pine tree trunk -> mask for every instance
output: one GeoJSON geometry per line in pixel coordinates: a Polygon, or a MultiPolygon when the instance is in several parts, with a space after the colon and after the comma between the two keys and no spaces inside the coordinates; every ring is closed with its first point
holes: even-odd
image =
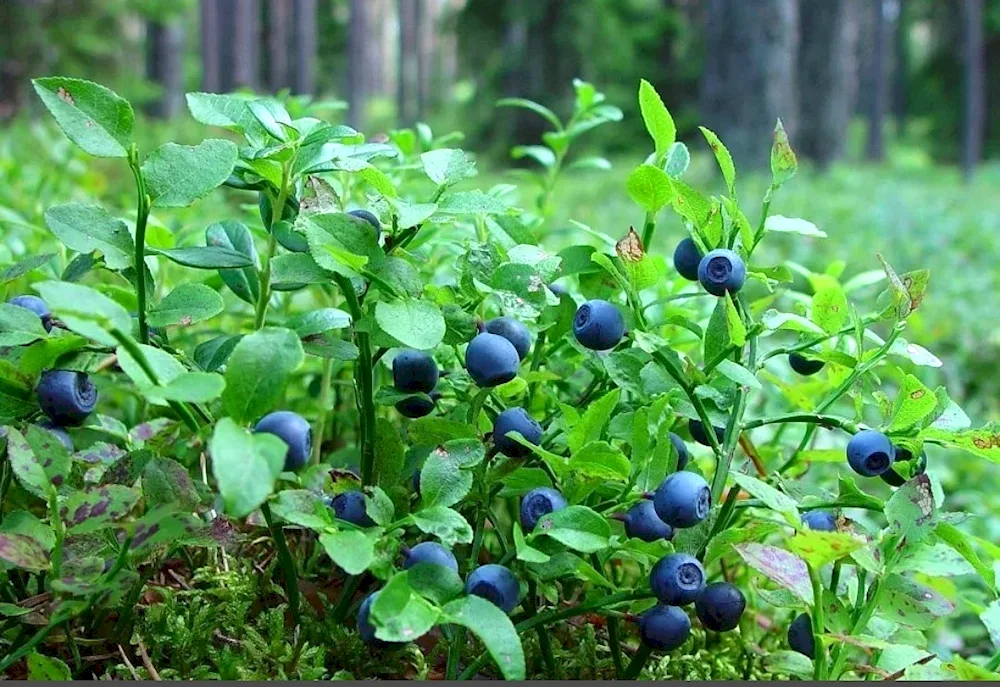
{"type": "Polygon", "coordinates": [[[880,161],[884,159],[884,125],[888,108],[889,90],[889,83],[887,63],[887,55],[894,0],[874,0],[874,23],[872,47],[870,109],[868,115],[869,124],[866,148],[866,155],[869,160],[880,161]]]}
{"type": "Polygon", "coordinates": [[[156,22],[147,23],[147,78],[158,84],[161,90],[160,97],[146,108],[150,116],[164,118],[174,117],[182,110],[184,101],[183,66],[184,36],[183,27],[179,19],[175,19],[165,24],[156,22]]]}
{"type": "Polygon", "coordinates": [[[855,61],[858,31],[857,0],[799,0],[800,28],[801,39],[799,47],[798,72],[799,120],[795,146],[796,151],[813,160],[821,167],[825,167],[842,156],[845,150],[847,131],[854,105],[856,68],[855,61]]]}
{"type": "Polygon", "coordinates": [[[374,44],[372,26],[374,20],[370,0],[351,0],[348,42],[347,94],[349,105],[347,119],[350,126],[361,130],[366,123],[368,102],[374,90],[373,85],[376,47],[374,44]]]}
{"type": "Polygon", "coordinates": [[[273,94],[291,86],[291,73],[290,56],[291,46],[292,4],[293,0],[272,0],[265,5],[266,10],[267,60],[267,80],[268,88],[273,94]]]}
{"type": "Polygon", "coordinates": [[[202,91],[216,93],[223,91],[221,75],[222,71],[222,53],[220,40],[221,34],[220,0],[201,0],[200,11],[200,47],[202,66],[202,91]]]}
{"type": "Polygon", "coordinates": [[[971,179],[982,155],[985,120],[985,60],[983,15],[984,9],[982,0],[963,0],[962,6],[964,30],[963,50],[964,54],[964,83],[965,89],[963,127],[963,148],[962,159],[963,175],[967,181],[971,179]]]}
{"type": "Polygon", "coordinates": [[[259,0],[237,0],[233,17],[233,58],[231,63],[235,86],[256,89],[260,87],[260,54],[259,50],[261,34],[260,9],[259,0]]]}
{"type": "Polygon", "coordinates": [[[397,81],[397,114],[400,124],[408,126],[413,124],[418,116],[420,88],[420,30],[421,0],[397,0],[397,10],[399,21],[399,39],[397,81]]]}
{"type": "Polygon", "coordinates": [[[897,19],[894,34],[895,49],[892,110],[896,125],[896,135],[901,137],[905,134],[907,119],[907,82],[909,77],[910,67],[909,31],[910,25],[907,14],[907,8],[912,9],[912,4],[907,0],[899,0],[899,15],[897,19]]]}
{"type": "Polygon", "coordinates": [[[294,0],[293,10],[294,24],[294,69],[292,79],[293,92],[297,94],[315,94],[315,67],[317,36],[316,32],[317,12],[316,0],[294,0]]]}
{"type": "Polygon", "coordinates": [[[767,164],[775,122],[780,117],[794,144],[798,118],[797,113],[795,66],[798,48],[798,3],[794,0],[706,0],[705,63],[700,104],[708,127],[715,131],[732,153],[737,165],[761,168],[767,164]]]}

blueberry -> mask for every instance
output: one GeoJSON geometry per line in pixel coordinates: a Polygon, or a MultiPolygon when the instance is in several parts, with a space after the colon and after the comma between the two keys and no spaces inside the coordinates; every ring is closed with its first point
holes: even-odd
{"type": "Polygon", "coordinates": [[[673,255],[673,262],[676,270],[682,277],[690,281],[697,281],[699,278],[699,265],[703,256],[696,243],[690,238],[684,238],[677,246],[673,255]]]}
{"type": "Polygon", "coordinates": [[[639,622],[640,636],[643,643],[653,649],[669,651],[681,646],[689,637],[691,628],[689,616],[681,609],[675,606],[658,604],[645,612],[640,617],[639,622]]]}
{"type": "Polygon", "coordinates": [[[487,564],[477,568],[470,573],[465,584],[466,593],[486,599],[508,614],[519,604],[520,590],[517,579],[511,571],[504,566],[495,564],[487,564]]]}
{"type": "Polygon", "coordinates": [[[531,454],[531,450],[506,435],[510,432],[518,432],[530,443],[536,446],[540,444],[543,432],[539,423],[531,417],[525,409],[518,407],[508,409],[500,413],[494,423],[492,435],[496,447],[499,452],[509,457],[525,457],[531,454]]]}
{"type": "Polygon", "coordinates": [[[631,507],[624,517],[624,525],[627,536],[647,542],[652,542],[662,540],[670,540],[673,536],[673,528],[662,521],[656,513],[654,504],[650,501],[644,500],[631,507]]]}
{"type": "Polygon", "coordinates": [[[698,269],[698,279],[707,292],[716,296],[722,296],[728,293],[737,293],[745,283],[746,277],[746,268],[743,259],[733,251],[725,249],[717,249],[708,253],[701,259],[698,269]]]}
{"type": "Polygon", "coordinates": [[[356,624],[359,635],[365,643],[384,648],[392,646],[397,643],[393,642],[389,642],[379,639],[375,636],[376,628],[369,621],[370,608],[380,592],[376,591],[367,596],[362,602],[358,610],[356,624]]]}
{"type": "Polygon", "coordinates": [[[438,565],[449,568],[457,573],[458,571],[458,563],[453,553],[438,543],[430,542],[423,542],[415,546],[406,553],[403,565],[405,570],[419,563],[424,563],[438,565]]]}
{"type": "Polygon", "coordinates": [[[59,441],[69,452],[73,452],[75,450],[73,440],[67,431],[63,428],[47,420],[37,423],[37,426],[47,431],[56,436],[59,441]]]}
{"type": "MultiPolygon", "coordinates": [[[[689,431],[693,439],[698,443],[705,446],[711,446],[709,439],[702,422],[698,420],[693,419],[689,421],[689,431]]],[[[720,427],[713,427],[718,443],[722,443],[724,439],[725,429],[720,427]]]]}
{"type": "Polygon", "coordinates": [[[670,440],[674,447],[678,455],[676,470],[681,472],[685,468],[689,460],[689,454],[686,445],[681,437],[675,433],[671,432],[670,435],[670,440]]]}
{"type": "Polygon", "coordinates": [[[506,338],[515,348],[521,360],[524,360],[530,350],[531,342],[531,336],[527,328],[521,322],[509,317],[500,317],[490,320],[485,323],[486,331],[506,338]]]}
{"type": "Polygon", "coordinates": [[[890,469],[895,456],[895,448],[887,436],[875,430],[863,430],[853,436],[847,446],[847,457],[850,467],[856,472],[864,476],[877,476],[890,469]]]}
{"type": "Polygon", "coordinates": [[[802,516],[802,521],[809,529],[818,531],[833,532],[837,531],[836,518],[832,513],[820,510],[807,511],[802,516]]]}
{"type": "Polygon", "coordinates": [[[374,521],[367,515],[365,497],[361,491],[348,491],[341,493],[334,497],[330,505],[338,519],[346,521],[361,527],[371,527],[375,525],[374,521]]]}
{"type": "Polygon", "coordinates": [[[890,468],[879,475],[880,479],[887,484],[893,487],[901,487],[906,483],[906,479],[897,472],[894,468],[890,468]]]}
{"type": "Polygon", "coordinates": [[[704,627],[709,630],[716,632],[725,632],[736,628],[746,607],[746,601],[742,592],[735,586],[726,582],[717,582],[709,585],[704,588],[695,601],[695,610],[704,627]]]}
{"type": "Polygon", "coordinates": [[[476,336],[469,344],[466,351],[466,368],[476,384],[482,387],[495,387],[510,381],[516,377],[520,364],[520,357],[513,344],[505,338],[495,334],[485,332],[476,336]]]}
{"type": "Polygon", "coordinates": [[[36,387],[36,391],[41,409],[57,426],[76,426],[82,424],[95,408],[98,396],[97,389],[84,372],[56,369],[43,372],[36,387]]]}
{"type": "MultiPolygon", "coordinates": [[[[435,399],[432,395],[430,399],[420,396],[414,396],[403,399],[395,404],[395,408],[405,417],[413,419],[423,417],[431,413],[435,407],[435,399]]],[[[441,395],[437,394],[438,398],[441,395]]]]}
{"type": "Polygon", "coordinates": [[[578,308],[573,321],[573,328],[574,334],[579,343],[586,348],[593,350],[602,351],[612,349],[621,341],[625,331],[625,322],[620,310],[612,303],[602,300],[592,300],[585,303],[578,308]]]}
{"type": "Polygon", "coordinates": [[[520,510],[520,521],[523,529],[527,532],[532,531],[541,517],[545,515],[564,508],[568,505],[566,500],[561,493],[554,489],[547,487],[540,487],[531,490],[522,498],[520,510]]]}
{"type": "Polygon", "coordinates": [[[815,639],[812,628],[810,616],[804,613],[796,617],[789,627],[787,633],[787,639],[789,648],[812,659],[814,658],[815,650],[815,639]]]}
{"type": "Polygon", "coordinates": [[[254,428],[254,432],[272,434],[283,440],[289,446],[285,456],[284,470],[289,471],[298,470],[307,464],[310,457],[312,445],[312,432],[309,423],[300,415],[290,411],[275,411],[262,418],[254,428]]]}
{"type": "Polygon", "coordinates": [[[698,474],[681,470],[670,475],[656,489],[653,500],[655,511],[662,521],[674,528],[687,528],[696,525],[705,519],[711,507],[711,493],[707,482],[698,474]]]}
{"type": "Polygon", "coordinates": [[[661,603],[674,606],[681,606],[693,603],[705,585],[705,572],[700,562],[691,555],[684,553],[675,553],[662,557],[651,570],[649,579],[651,588],[654,594],[661,603]]]}
{"type": "Polygon", "coordinates": [[[12,298],[8,304],[26,309],[38,315],[46,331],[51,331],[53,325],[51,315],[47,305],[44,300],[36,296],[30,295],[23,295],[12,298]]]}
{"type": "Polygon", "coordinates": [[[553,283],[549,285],[550,291],[558,297],[561,297],[568,294],[568,290],[563,284],[553,283]]]}
{"type": "Polygon", "coordinates": [[[376,236],[380,235],[381,231],[381,224],[378,218],[372,213],[363,209],[356,209],[348,212],[348,214],[365,221],[371,224],[376,230],[376,236]]]}
{"type": "Polygon", "coordinates": [[[411,349],[407,349],[398,353],[393,360],[392,366],[394,387],[398,391],[406,393],[431,393],[437,385],[440,373],[436,362],[427,352],[411,349]]]}
{"type": "Polygon", "coordinates": [[[820,360],[807,358],[797,353],[790,353],[788,357],[790,367],[799,374],[805,376],[810,376],[815,374],[821,370],[825,365],[824,361],[820,360]]]}

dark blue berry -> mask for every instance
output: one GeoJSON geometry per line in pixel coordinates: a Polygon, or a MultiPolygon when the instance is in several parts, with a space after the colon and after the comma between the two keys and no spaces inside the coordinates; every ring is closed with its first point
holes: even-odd
{"type": "Polygon", "coordinates": [[[812,628],[810,616],[804,613],[796,617],[789,627],[787,633],[787,639],[789,648],[812,659],[814,658],[815,650],[815,639],[812,628]]]}
{"type": "Polygon", "coordinates": [[[833,532],[837,531],[836,518],[833,514],[826,511],[818,510],[813,510],[803,514],[801,518],[803,524],[811,530],[833,532]]]}
{"type": "Polygon", "coordinates": [[[406,553],[403,565],[405,570],[419,563],[433,564],[449,568],[457,573],[458,571],[458,563],[453,553],[440,544],[433,542],[423,542],[415,546],[406,553]]]}
{"type": "Polygon", "coordinates": [[[708,484],[700,475],[685,470],[669,475],[655,491],[653,501],[656,513],[662,521],[674,528],[684,528],[693,527],[706,518],[711,506],[711,494],[708,484]]]}
{"type": "Polygon", "coordinates": [[[746,601],[744,596],[738,588],[728,582],[717,582],[709,585],[704,588],[695,601],[696,612],[704,627],[709,630],[716,632],[725,632],[736,628],[746,607],[746,601]]]}
{"type": "Polygon", "coordinates": [[[487,564],[477,568],[470,573],[466,582],[465,589],[467,594],[481,597],[489,601],[508,614],[519,604],[520,590],[517,579],[511,571],[504,566],[495,564],[487,564]]]}
{"type": "Polygon", "coordinates": [[[592,300],[585,303],[578,308],[573,321],[573,328],[574,334],[579,343],[586,348],[593,350],[602,351],[614,348],[621,340],[624,335],[625,329],[624,319],[618,307],[608,301],[600,300],[592,300]]]}
{"type": "Polygon", "coordinates": [[[490,320],[485,323],[486,331],[506,338],[513,345],[521,360],[524,360],[530,350],[531,342],[531,336],[527,328],[520,322],[510,317],[500,317],[490,320]]]}
{"type": "Polygon", "coordinates": [[[392,366],[394,387],[398,391],[406,393],[422,393],[429,394],[435,389],[440,375],[438,366],[432,356],[425,352],[412,349],[407,349],[398,353],[393,360],[392,366]]]}
{"type": "Polygon", "coordinates": [[[661,520],[656,513],[654,504],[650,501],[644,500],[631,507],[624,517],[624,525],[627,536],[640,539],[647,542],[652,542],[662,540],[670,540],[673,536],[673,529],[661,520]]]}
{"type": "Polygon", "coordinates": [[[821,370],[825,365],[824,361],[816,359],[807,358],[797,353],[791,353],[788,357],[790,367],[799,374],[805,376],[810,376],[815,374],[821,370]]]}
{"type": "Polygon", "coordinates": [[[693,602],[705,586],[705,572],[700,562],[691,555],[684,553],[674,553],[661,558],[651,570],[649,579],[651,588],[654,594],[661,603],[673,606],[683,606],[693,602]]]}
{"type": "Polygon", "coordinates": [[[58,426],[76,426],[82,424],[95,408],[98,395],[97,389],[85,373],[72,370],[48,370],[41,374],[36,390],[41,410],[58,426]]]}
{"type": "Polygon", "coordinates": [[[37,426],[53,434],[66,449],[70,452],[74,451],[74,444],[72,438],[66,430],[50,421],[47,420],[37,423],[37,426]]]}
{"type": "Polygon", "coordinates": [[[727,292],[733,294],[738,292],[744,284],[746,279],[746,268],[743,259],[733,251],[725,249],[717,249],[706,254],[700,261],[698,271],[698,279],[707,292],[716,296],[724,296],[727,292]]]}
{"type": "Polygon", "coordinates": [[[365,497],[361,491],[348,491],[339,494],[332,499],[331,506],[337,518],[361,527],[371,527],[375,525],[374,521],[367,515],[365,497]]]}
{"type": "MultiPolygon", "coordinates": [[[[693,419],[689,421],[689,431],[693,439],[698,443],[705,446],[711,446],[709,439],[702,422],[698,420],[693,419]]],[[[718,443],[722,443],[724,439],[725,429],[720,427],[713,427],[718,443]]]]}
{"type": "Polygon", "coordinates": [[[431,413],[435,407],[435,399],[433,395],[429,398],[422,396],[411,396],[400,401],[395,404],[395,408],[405,417],[413,419],[423,417],[431,413]]]}
{"type": "Polygon", "coordinates": [[[476,336],[469,344],[466,351],[466,367],[473,380],[481,387],[495,387],[513,380],[517,375],[521,360],[515,347],[505,337],[485,332],[476,336]]]}
{"type": "Polygon", "coordinates": [[[673,255],[673,262],[676,270],[681,276],[690,281],[697,281],[699,277],[698,269],[703,255],[695,242],[690,238],[684,238],[677,246],[673,255]]]}
{"type": "Polygon", "coordinates": [[[531,449],[506,436],[509,432],[518,432],[530,443],[537,446],[541,441],[543,431],[539,423],[530,416],[525,409],[518,407],[507,409],[499,414],[494,423],[492,435],[495,446],[500,453],[509,457],[525,457],[531,454],[531,449]]]}
{"type": "Polygon", "coordinates": [[[523,529],[527,532],[532,531],[541,517],[555,511],[563,509],[568,505],[566,500],[561,493],[554,489],[547,487],[540,487],[531,490],[522,499],[520,510],[520,521],[523,529]]]}
{"type": "Polygon", "coordinates": [[[676,470],[681,472],[685,468],[689,460],[689,454],[686,445],[681,437],[675,433],[671,432],[669,436],[672,443],[678,455],[676,470]]]}
{"type": "Polygon", "coordinates": [[[895,448],[887,436],[875,430],[863,430],[854,435],[849,442],[847,448],[847,457],[850,467],[859,474],[870,477],[880,475],[891,468],[895,455],[895,448]]]}
{"type": "Polygon", "coordinates": [[[52,321],[51,314],[45,301],[37,296],[29,295],[22,295],[12,298],[9,302],[9,304],[26,309],[38,315],[46,331],[51,331],[52,327],[52,321]]]}
{"type": "Polygon", "coordinates": [[[267,415],[258,422],[254,429],[255,432],[272,434],[283,440],[288,447],[285,457],[284,471],[296,471],[306,465],[310,457],[312,446],[312,433],[310,425],[302,416],[290,411],[276,411],[267,415]]]}
{"type": "Polygon", "coordinates": [[[389,642],[379,639],[375,635],[376,629],[369,619],[370,612],[372,604],[376,599],[380,591],[375,591],[366,597],[362,602],[358,610],[356,624],[359,635],[364,642],[380,648],[387,648],[400,644],[395,642],[389,642]]]}
{"type": "Polygon", "coordinates": [[[639,619],[640,636],[643,643],[648,647],[659,650],[668,651],[675,649],[680,646],[689,638],[691,628],[689,616],[681,609],[675,606],[658,604],[643,613],[639,619]]]}
{"type": "Polygon", "coordinates": [[[375,228],[377,233],[376,236],[380,235],[381,231],[381,224],[379,219],[372,213],[363,209],[356,209],[348,212],[348,214],[365,221],[371,224],[375,228]]]}

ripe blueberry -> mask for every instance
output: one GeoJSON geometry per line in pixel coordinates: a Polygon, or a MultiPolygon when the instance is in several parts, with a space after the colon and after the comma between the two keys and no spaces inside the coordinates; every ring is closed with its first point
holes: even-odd
{"type": "Polygon", "coordinates": [[[879,475],[880,479],[887,484],[893,487],[901,487],[906,483],[906,479],[898,473],[895,469],[890,467],[889,469],[879,475]]]}
{"type": "Polygon", "coordinates": [[[389,642],[379,639],[375,636],[376,628],[369,622],[370,608],[380,592],[376,591],[366,597],[362,602],[358,610],[356,624],[359,635],[364,642],[374,646],[383,648],[392,646],[399,643],[393,642],[389,642]]]}
{"type": "Polygon", "coordinates": [[[691,628],[689,616],[681,609],[675,606],[658,604],[642,614],[639,620],[640,637],[643,643],[653,649],[669,651],[681,646],[689,637],[691,628]]]}
{"type": "Polygon", "coordinates": [[[880,432],[872,430],[863,430],[853,436],[847,446],[847,457],[850,467],[859,474],[870,477],[879,475],[890,469],[895,456],[895,449],[888,437],[880,432]]]}
{"type": "Polygon", "coordinates": [[[815,638],[812,629],[810,615],[803,613],[796,617],[789,627],[787,633],[787,639],[789,648],[812,659],[815,653],[815,638]]]}
{"type": "Polygon", "coordinates": [[[508,614],[519,604],[520,590],[517,579],[511,571],[504,566],[495,564],[487,564],[477,568],[470,573],[466,582],[465,589],[467,594],[481,597],[489,601],[508,614]]]}
{"type": "Polygon", "coordinates": [[[524,408],[516,407],[501,412],[495,420],[492,435],[494,443],[498,451],[509,457],[525,457],[532,453],[530,449],[505,435],[510,432],[519,432],[528,442],[537,446],[541,441],[543,431],[539,423],[530,416],[524,408]]]}
{"type": "Polygon", "coordinates": [[[707,292],[716,296],[722,296],[728,293],[737,293],[745,283],[746,277],[746,268],[743,259],[733,251],[725,249],[717,249],[708,253],[701,259],[698,269],[698,279],[707,292]]]}
{"type": "Polygon", "coordinates": [[[592,300],[585,303],[578,308],[573,321],[573,328],[574,334],[579,343],[586,348],[593,350],[602,351],[612,349],[621,341],[625,331],[625,322],[620,310],[612,303],[602,300],[592,300]]]}
{"type": "Polygon", "coordinates": [[[51,314],[45,301],[37,296],[29,295],[23,295],[12,298],[8,304],[26,309],[38,315],[46,331],[51,331],[53,325],[52,324],[51,314]]]}
{"type": "Polygon", "coordinates": [[[290,411],[275,411],[262,418],[254,428],[254,432],[273,434],[283,440],[289,446],[285,456],[284,470],[289,471],[297,470],[305,466],[309,459],[312,446],[312,434],[310,425],[302,416],[290,411]]]}
{"type": "Polygon", "coordinates": [[[440,397],[440,393],[436,392],[432,392],[430,399],[420,396],[414,396],[403,399],[395,404],[396,410],[405,417],[413,419],[423,417],[431,413],[434,409],[436,401],[440,397]]]}
{"type": "Polygon", "coordinates": [[[698,268],[702,258],[702,254],[696,243],[690,238],[684,238],[677,246],[673,255],[673,262],[676,270],[682,277],[690,281],[697,281],[699,278],[698,268]]]}
{"type": "Polygon", "coordinates": [[[338,519],[346,521],[361,527],[371,527],[375,525],[374,521],[367,515],[365,497],[361,491],[348,491],[341,493],[334,497],[330,505],[338,519]]]}
{"type": "Polygon", "coordinates": [[[670,435],[670,440],[674,447],[678,455],[676,470],[681,472],[686,466],[689,459],[689,454],[686,445],[681,437],[675,433],[671,432],[670,435]]]}
{"type": "Polygon", "coordinates": [[[631,507],[624,517],[624,525],[627,536],[647,542],[652,542],[660,540],[670,540],[673,536],[673,528],[662,521],[656,513],[654,504],[650,501],[644,500],[631,507]]]}
{"type": "Polygon", "coordinates": [[[398,391],[408,393],[431,393],[436,386],[439,379],[439,369],[433,357],[422,351],[407,348],[396,355],[392,364],[394,388],[398,391]]]}
{"type": "Polygon", "coordinates": [[[518,353],[520,359],[524,360],[528,353],[531,345],[531,337],[527,328],[520,322],[510,317],[500,317],[490,320],[485,323],[486,331],[503,337],[509,341],[514,347],[518,353]]]}
{"type": "Polygon", "coordinates": [[[36,387],[36,391],[41,409],[58,426],[74,426],[82,424],[95,408],[98,394],[96,388],[85,373],[77,371],[56,369],[43,372],[36,387]]]}
{"type": "Polygon", "coordinates": [[[746,607],[745,597],[737,587],[729,583],[719,582],[708,585],[704,588],[695,601],[695,610],[704,627],[709,630],[716,632],[730,631],[738,626],[741,617],[746,607]]]}
{"type": "MultiPolygon", "coordinates": [[[[710,442],[702,422],[698,420],[693,419],[689,421],[689,431],[693,439],[698,443],[705,446],[711,446],[710,442]]],[[[718,443],[722,443],[725,433],[725,429],[720,427],[713,427],[717,438],[718,443]]]]}
{"type": "Polygon", "coordinates": [[[381,232],[381,225],[379,219],[372,213],[363,209],[356,209],[348,212],[348,214],[368,222],[376,229],[376,236],[379,236],[381,232]]]}
{"type": "Polygon", "coordinates": [[[532,531],[541,517],[545,515],[564,508],[568,505],[566,500],[561,493],[554,489],[547,487],[539,487],[528,492],[522,499],[520,510],[520,521],[523,528],[526,532],[532,531]]]}
{"type": "Polygon", "coordinates": [[[698,474],[681,470],[670,475],[656,489],[653,500],[656,513],[663,522],[674,528],[682,528],[693,527],[706,518],[711,506],[711,493],[707,482],[698,474]]]}
{"type": "Polygon", "coordinates": [[[516,377],[520,364],[520,357],[513,344],[505,338],[495,334],[485,332],[476,336],[469,344],[466,351],[466,368],[476,384],[482,387],[495,387],[510,381],[516,377]]]}
{"type": "Polygon", "coordinates": [[[816,359],[807,358],[798,353],[790,353],[788,357],[790,367],[799,374],[805,376],[810,376],[820,371],[825,365],[824,361],[816,359]]]}
{"type": "Polygon", "coordinates": [[[689,604],[694,601],[705,586],[705,572],[700,562],[691,555],[683,553],[672,553],[660,559],[651,570],[649,579],[651,588],[654,594],[661,603],[673,606],[681,606],[689,604]]]}
{"type": "Polygon", "coordinates": [[[833,514],[826,511],[818,510],[805,512],[801,517],[802,521],[809,529],[819,531],[833,532],[837,531],[836,518],[833,514]]]}
{"type": "Polygon", "coordinates": [[[457,561],[453,553],[438,543],[432,542],[422,542],[406,552],[403,567],[407,569],[419,563],[424,563],[438,565],[449,568],[457,573],[458,569],[457,561]]]}
{"type": "Polygon", "coordinates": [[[37,423],[37,426],[47,431],[56,436],[60,443],[70,452],[74,451],[74,444],[72,438],[66,430],[50,421],[47,420],[37,423]]]}

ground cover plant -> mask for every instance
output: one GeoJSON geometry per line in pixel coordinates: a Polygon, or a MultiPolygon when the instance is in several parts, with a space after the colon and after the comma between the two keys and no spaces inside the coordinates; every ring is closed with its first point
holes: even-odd
{"type": "Polygon", "coordinates": [[[372,137],[315,117],[307,103],[199,93],[187,95],[192,118],[220,131],[196,145],[139,150],[130,104],[95,83],[53,76],[35,81],[35,91],[70,141],[88,154],[121,163],[134,178],[135,212],[126,219],[90,202],[54,201],[43,217],[60,250],[31,255],[2,271],[6,301],[0,308],[2,456],[0,479],[0,672],[31,677],[302,678],[358,677],[804,678],[995,678],[1000,658],[988,644],[939,657],[928,637],[937,620],[957,610],[942,588],[949,583],[995,643],[1000,640],[994,545],[962,530],[970,514],[951,508],[927,464],[961,450],[988,463],[1000,459],[1000,426],[976,428],[943,387],[928,388],[912,370],[937,358],[904,335],[930,284],[927,270],[896,273],[885,254],[880,275],[846,280],[842,261],[821,272],[762,261],[769,238],[824,238],[808,220],[769,213],[771,202],[797,174],[796,157],[779,121],[774,131],[770,182],[757,213],[737,195],[737,173],[722,140],[702,129],[725,189],[710,196],[684,180],[691,157],[658,93],[642,81],[638,101],[652,149],[619,190],[633,205],[616,226],[575,226],[591,243],[544,250],[565,169],[606,167],[606,160],[576,155],[572,144],[598,126],[621,126],[622,114],[590,84],[577,81],[575,110],[567,121],[531,100],[506,99],[499,105],[531,109],[551,126],[539,145],[514,148],[527,204],[511,183],[476,189],[476,165],[455,134],[436,136],[426,125],[372,137]],[[256,213],[203,225],[185,208],[219,193],[234,193],[256,213]],[[854,293],[875,283],[887,287],[876,297],[855,302],[854,293]],[[652,252],[669,227],[671,251],[652,252]]]}

